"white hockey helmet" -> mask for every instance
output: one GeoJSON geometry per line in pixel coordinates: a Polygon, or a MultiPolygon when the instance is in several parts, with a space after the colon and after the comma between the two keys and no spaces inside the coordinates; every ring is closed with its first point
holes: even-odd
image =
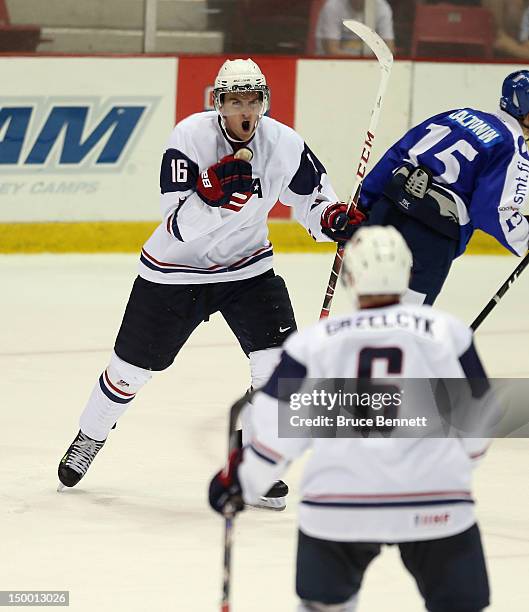
{"type": "Polygon", "coordinates": [[[353,291],[355,295],[400,295],[407,291],[412,263],[412,255],[405,241],[399,232],[394,227],[370,226],[359,229],[347,244],[344,253],[343,263],[342,282],[346,289],[353,291]]]}
{"type": "Polygon", "coordinates": [[[223,118],[222,107],[224,94],[233,93],[250,92],[255,91],[261,94],[262,103],[258,119],[259,119],[268,111],[270,104],[270,91],[264,75],[257,64],[252,59],[245,59],[226,60],[220,69],[215,81],[213,93],[215,110],[219,113],[221,119],[223,118]]]}

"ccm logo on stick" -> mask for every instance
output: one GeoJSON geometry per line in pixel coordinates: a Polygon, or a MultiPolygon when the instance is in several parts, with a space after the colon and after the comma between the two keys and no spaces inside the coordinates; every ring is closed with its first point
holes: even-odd
{"type": "Polygon", "coordinates": [[[375,137],[372,133],[368,131],[366,140],[365,140],[360,160],[357,171],[357,176],[362,179],[364,178],[366,171],[372,148],[372,145],[375,137]]]}

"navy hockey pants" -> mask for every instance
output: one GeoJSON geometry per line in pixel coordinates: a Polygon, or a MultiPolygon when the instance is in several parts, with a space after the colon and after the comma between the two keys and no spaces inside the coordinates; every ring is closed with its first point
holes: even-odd
{"type": "MultiPolygon", "coordinates": [[[[479,612],[489,605],[489,584],[479,529],[475,524],[466,531],[449,537],[420,541],[399,543],[401,558],[406,568],[414,578],[428,610],[432,612],[479,612]]],[[[382,544],[375,542],[338,542],[315,538],[298,531],[296,590],[300,599],[328,604],[338,604],[347,601],[359,591],[365,570],[371,562],[380,552],[382,544]]],[[[390,605],[388,609],[397,609],[390,605]]]]}
{"type": "Polygon", "coordinates": [[[138,276],[134,283],[115,345],[115,352],[123,360],[144,369],[159,371],[169,367],[196,327],[216,312],[220,312],[235,335],[246,355],[252,352],[281,346],[289,335],[296,330],[296,323],[288,292],[283,279],[270,270],[260,275],[237,281],[185,285],[153,283],[138,276]]]}
{"type": "Polygon", "coordinates": [[[426,295],[425,304],[433,304],[439,293],[448,275],[452,262],[456,256],[457,242],[428,227],[414,218],[404,214],[387,198],[383,197],[370,208],[367,225],[393,226],[402,234],[412,252],[413,264],[409,286],[412,290],[426,295]]]}

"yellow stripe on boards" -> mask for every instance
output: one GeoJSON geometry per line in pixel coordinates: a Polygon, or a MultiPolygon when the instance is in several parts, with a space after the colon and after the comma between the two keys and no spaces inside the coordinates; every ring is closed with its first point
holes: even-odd
{"type": "MultiPolygon", "coordinates": [[[[138,252],[145,241],[157,226],[158,222],[144,221],[146,222],[88,222],[8,223],[0,224],[0,253],[128,253],[138,252]]],[[[332,252],[336,249],[334,243],[317,243],[307,233],[303,227],[293,221],[269,221],[270,236],[275,252],[332,252]]],[[[466,252],[472,254],[509,255],[510,253],[492,238],[480,231],[476,231],[466,252]]]]}
{"type": "Polygon", "coordinates": [[[51,223],[22,223],[0,224],[0,253],[6,253],[116,253],[137,252],[158,224],[153,222],[53,222],[51,223]]]}

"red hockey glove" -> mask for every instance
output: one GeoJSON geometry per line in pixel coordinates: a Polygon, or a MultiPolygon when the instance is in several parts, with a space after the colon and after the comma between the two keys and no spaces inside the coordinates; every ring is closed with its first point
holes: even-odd
{"type": "Polygon", "coordinates": [[[226,467],[215,475],[210,483],[209,490],[209,502],[214,511],[224,514],[236,514],[244,509],[244,505],[242,495],[242,491],[238,477],[238,468],[242,459],[243,449],[234,449],[230,454],[226,467]]]}
{"type": "Polygon", "coordinates": [[[322,232],[336,242],[344,242],[350,239],[358,227],[367,217],[356,208],[352,207],[348,216],[347,211],[348,205],[345,203],[338,202],[329,205],[324,210],[321,216],[321,222],[322,232]]]}
{"type": "Polygon", "coordinates": [[[198,195],[208,205],[214,207],[219,207],[229,203],[231,195],[235,193],[239,193],[243,194],[250,191],[252,184],[252,168],[250,163],[244,160],[236,159],[233,154],[223,158],[216,164],[201,172],[198,177],[196,186],[198,195]]]}

